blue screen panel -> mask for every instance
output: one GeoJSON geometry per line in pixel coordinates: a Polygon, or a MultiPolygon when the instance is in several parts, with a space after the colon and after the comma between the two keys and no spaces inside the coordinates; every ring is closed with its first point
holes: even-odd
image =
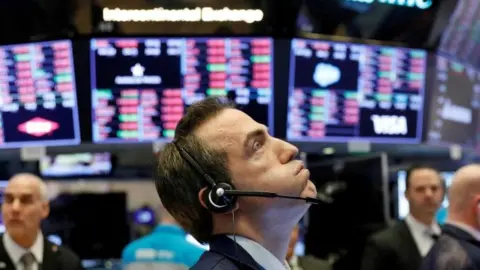
{"type": "Polygon", "coordinates": [[[273,131],[273,42],[270,38],[112,38],[91,40],[91,73],[93,142],[101,143],[168,141],[174,137],[175,127],[189,105],[210,96],[226,97],[233,101],[256,121],[266,125],[273,131]]]}
{"type": "Polygon", "coordinates": [[[30,146],[38,146],[71,145],[80,143],[80,135],[77,102],[74,66],[72,52],[72,45],[69,40],[63,41],[54,41],[3,46],[0,47],[0,147],[7,148],[30,146]]]}
{"type": "Polygon", "coordinates": [[[376,46],[303,39],[292,40],[288,110],[287,139],[293,142],[343,142],[358,138],[376,143],[417,143],[421,141],[424,96],[427,59],[426,51],[392,47],[376,46]]]}

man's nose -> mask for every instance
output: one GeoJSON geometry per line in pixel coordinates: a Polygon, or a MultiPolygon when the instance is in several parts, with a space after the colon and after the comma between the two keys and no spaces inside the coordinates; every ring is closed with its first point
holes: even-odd
{"type": "Polygon", "coordinates": [[[12,203],[12,210],[15,211],[19,211],[21,208],[21,204],[18,200],[14,200],[12,203]]]}
{"type": "Polygon", "coordinates": [[[281,147],[279,147],[281,150],[280,160],[283,164],[288,162],[292,160],[296,157],[298,156],[299,150],[297,147],[287,142],[282,140],[278,140],[280,144],[281,147]]]}

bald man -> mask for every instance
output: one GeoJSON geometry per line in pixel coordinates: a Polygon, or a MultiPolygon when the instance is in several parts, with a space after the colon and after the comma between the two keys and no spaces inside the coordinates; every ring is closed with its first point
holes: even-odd
{"type": "Polygon", "coordinates": [[[427,256],[423,261],[422,270],[445,270],[449,269],[460,270],[476,270],[480,269],[480,164],[464,166],[456,172],[449,190],[449,205],[447,222],[442,231],[442,234],[427,256]]]}
{"type": "Polygon", "coordinates": [[[17,174],[10,179],[4,193],[4,200],[2,206],[2,217],[6,230],[4,234],[0,236],[0,268],[10,270],[48,270],[52,269],[61,270],[79,270],[83,269],[80,259],[68,249],[53,244],[44,238],[40,228],[41,222],[49,215],[49,203],[46,184],[41,179],[34,175],[30,174],[17,174]]]}

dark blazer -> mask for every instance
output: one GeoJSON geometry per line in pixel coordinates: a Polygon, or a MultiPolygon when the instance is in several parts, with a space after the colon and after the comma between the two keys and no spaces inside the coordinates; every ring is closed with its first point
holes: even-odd
{"type": "Polygon", "coordinates": [[[373,235],[367,242],[364,252],[363,258],[360,270],[412,270],[417,269],[421,266],[422,259],[421,255],[405,221],[400,221],[388,228],[373,235]]]}
{"type": "Polygon", "coordinates": [[[313,256],[307,255],[309,256],[306,256],[298,257],[298,262],[302,269],[305,270],[333,270],[333,269],[332,265],[327,262],[328,261],[321,260],[313,256]]]}
{"type": "Polygon", "coordinates": [[[264,270],[245,250],[226,235],[218,235],[213,237],[209,244],[210,250],[204,253],[196,264],[190,269],[195,270],[208,270],[212,269],[217,270],[234,270],[238,269],[245,270],[264,270]]]}
{"type": "Polygon", "coordinates": [[[422,265],[421,270],[447,270],[451,269],[458,270],[480,270],[480,242],[474,238],[467,232],[453,225],[448,225],[448,224],[443,227],[441,235],[424,260],[422,265]]]}
{"type": "MultiPolygon", "coordinates": [[[[44,242],[43,261],[40,267],[40,270],[82,270],[84,269],[78,256],[68,249],[64,247],[58,246],[52,243],[45,239],[44,242]]],[[[3,244],[3,233],[0,237],[0,270],[15,270],[15,266],[8,254],[3,244]]]]}

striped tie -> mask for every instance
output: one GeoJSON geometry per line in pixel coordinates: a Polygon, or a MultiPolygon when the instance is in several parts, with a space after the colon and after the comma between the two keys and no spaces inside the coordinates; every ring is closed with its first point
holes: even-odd
{"type": "Polygon", "coordinates": [[[30,253],[26,253],[21,257],[20,262],[22,263],[23,267],[24,270],[33,270],[33,266],[36,260],[33,254],[29,252],[30,253]]]}

